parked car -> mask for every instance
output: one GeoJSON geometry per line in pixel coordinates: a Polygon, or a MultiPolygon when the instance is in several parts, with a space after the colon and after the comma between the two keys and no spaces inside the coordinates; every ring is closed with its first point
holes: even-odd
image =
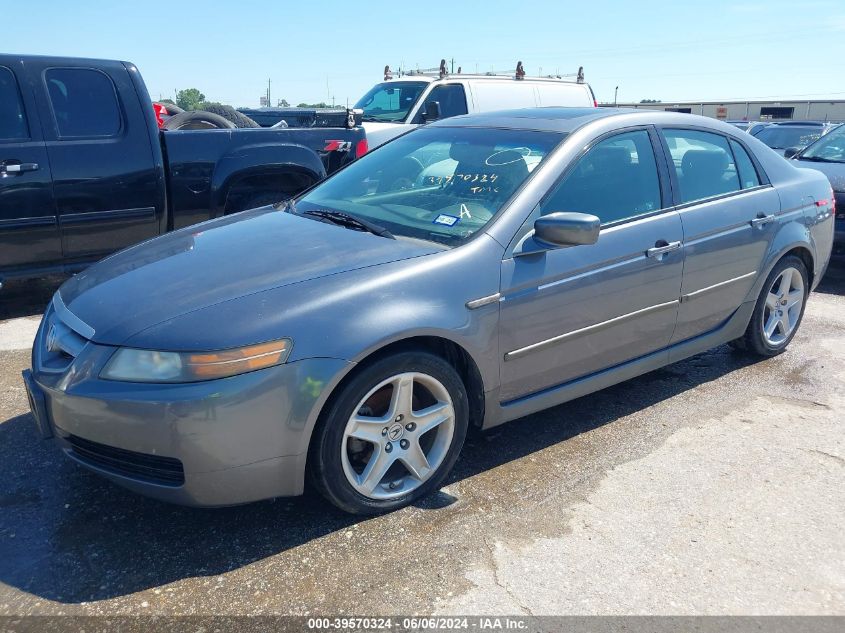
{"type": "Polygon", "coordinates": [[[747,131],[750,126],[752,122],[745,120],[726,120],[725,122],[743,131],[747,131]]]}
{"type": "Polygon", "coordinates": [[[55,295],[39,327],[25,381],[36,423],[76,462],[138,492],[185,505],[218,506],[302,493],[306,475],[337,507],[368,514],[398,508],[440,487],[458,457],[468,426],[494,427],[731,341],[763,357],[785,350],[799,327],[809,292],[824,274],[834,237],[830,183],[821,173],[797,168],[755,139],[724,123],[694,115],[640,110],[550,107],[452,117],[413,131],[368,154],[284,206],[254,210],[184,229],[118,253],[66,282],[55,295]],[[452,173],[439,182],[422,181],[385,191],[371,184],[389,165],[445,151],[452,173]]]}
{"type": "Polygon", "coordinates": [[[447,74],[441,77],[439,73],[411,72],[375,85],[353,107],[363,110],[363,122],[371,149],[421,124],[458,115],[516,108],[548,106],[598,107],[590,84],[559,78],[524,77],[519,79],[516,75],[491,74],[487,75],[447,74]]]}
{"type": "Polygon", "coordinates": [[[756,136],[760,131],[766,127],[771,124],[771,121],[758,121],[756,122],[752,122],[745,131],[752,136],[756,136]]]}
{"type": "Polygon", "coordinates": [[[828,177],[833,189],[836,208],[835,241],[839,246],[845,245],[845,124],[842,124],[804,149],[794,153],[790,149],[787,153],[796,161],[796,166],[815,169],[823,173],[828,177]]]}
{"type": "MultiPolygon", "coordinates": [[[[181,113],[164,121],[162,109],[155,111],[136,66],[126,62],[48,57],[0,55],[0,283],[9,278],[79,270],[113,251],[180,227],[291,197],[366,151],[365,133],[352,116],[343,118],[343,126],[323,129],[227,129],[160,132],[156,115],[165,127],[186,124],[186,115],[217,116],[210,113],[181,113]]],[[[222,126],[234,127],[218,116],[222,126]]]]}
{"type": "Polygon", "coordinates": [[[829,123],[809,121],[783,121],[771,123],[756,133],[755,137],[782,155],[787,148],[795,147],[800,148],[805,147],[832,129],[833,125],[829,123]]]}

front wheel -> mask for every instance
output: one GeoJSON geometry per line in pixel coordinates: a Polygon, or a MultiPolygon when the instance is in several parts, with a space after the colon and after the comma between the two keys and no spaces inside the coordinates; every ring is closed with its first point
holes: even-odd
{"type": "Polygon", "coordinates": [[[784,351],[796,334],[802,319],[809,291],[809,277],[806,265],[799,257],[789,256],[779,261],[767,278],[763,286],[747,329],[743,337],[735,342],[739,347],[766,357],[774,356],[784,351]]]}
{"type": "Polygon", "coordinates": [[[328,500],[343,510],[359,514],[372,514],[398,509],[435,490],[442,484],[455,462],[463,444],[468,424],[468,403],[465,388],[455,369],[443,359],[427,353],[406,352],[384,358],[365,368],[341,388],[322,418],[312,443],[310,475],[316,486],[328,500]]]}

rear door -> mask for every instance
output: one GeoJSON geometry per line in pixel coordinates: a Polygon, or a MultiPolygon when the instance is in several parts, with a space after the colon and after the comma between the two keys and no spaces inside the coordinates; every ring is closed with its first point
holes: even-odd
{"type": "Polygon", "coordinates": [[[0,269],[6,272],[48,265],[61,259],[62,253],[52,189],[50,165],[38,121],[35,103],[20,61],[0,56],[0,269]]]}
{"type": "Polygon", "coordinates": [[[780,218],[780,198],[746,148],[734,139],[714,132],[690,128],[666,128],[661,131],[665,150],[669,155],[675,202],[683,224],[686,255],[678,320],[673,342],[679,342],[718,328],[740,306],[756,280],[780,218]]]}
{"type": "Polygon", "coordinates": [[[149,130],[143,106],[125,67],[120,62],[98,62],[94,66],[82,60],[63,62],[59,66],[47,60],[33,64],[32,74],[38,76],[39,109],[44,126],[45,141],[53,174],[54,192],[65,259],[70,261],[92,259],[157,235],[163,209],[157,208],[158,185],[149,130]]]}

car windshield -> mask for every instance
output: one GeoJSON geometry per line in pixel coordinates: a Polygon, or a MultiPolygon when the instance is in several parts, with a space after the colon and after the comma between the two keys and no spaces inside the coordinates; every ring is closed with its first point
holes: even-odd
{"type": "Polygon", "coordinates": [[[363,109],[363,121],[389,122],[396,122],[405,118],[418,99],[420,95],[427,86],[427,82],[411,81],[399,81],[397,82],[388,82],[376,85],[357,102],[354,107],[358,109],[363,109]]]}
{"type": "Polygon", "coordinates": [[[434,127],[420,129],[397,139],[364,156],[310,191],[288,208],[295,214],[341,212],[386,229],[398,239],[422,240],[452,247],[460,245],[486,226],[538,166],[549,152],[566,137],[560,133],[494,129],[434,127]]]}
{"type": "Polygon", "coordinates": [[[813,159],[832,162],[845,162],[845,124],[840,126],[823,137],[805,151],[801,156],[802,159],[813,159]]]}
{"type": "Polygon", "coordinates": [[[764,128],[759,132],[755,134],[758,139],[773,149],[783,149],[793,147],[805,147],[820,137],[823,131],[821,127],[785,126],[777,125],[773,125],[764,128]]]}

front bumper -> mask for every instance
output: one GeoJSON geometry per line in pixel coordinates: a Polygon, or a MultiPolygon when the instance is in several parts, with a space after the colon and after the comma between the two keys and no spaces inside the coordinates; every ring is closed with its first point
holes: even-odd
{"type": "Polygon", "coordinates": [[[323,358],[302,360],[229,378],[199,383],[167,385],[140,384],[101,380],[96,376],[114,349],[89,343],[64,373],[24,372],[41,436],[52,434],[65,453],[73,460],[129,489],[167,501],[192,506],[218,506],[239,504],[274,497],[302,494],[308,442],[316,417],[336,378],[343,373],[348,361],[323,358]]]}

